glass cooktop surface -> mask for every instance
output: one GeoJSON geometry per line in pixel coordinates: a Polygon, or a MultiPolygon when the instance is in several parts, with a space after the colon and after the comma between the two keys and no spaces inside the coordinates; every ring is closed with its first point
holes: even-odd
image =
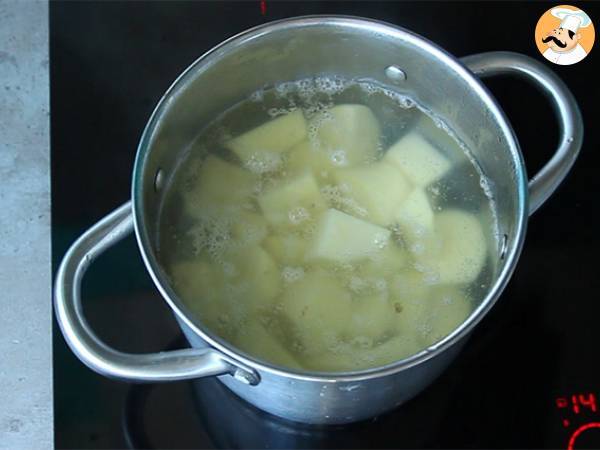
{"type": "MultiPolygon", "coordinates": [[[[591,119],[600,116],[597,80],[600,50],[596,50],[576,66],[552,66],[573,91],[587,120],[584,147],[572,172],[553,197],[531,218],[524,250],[511,281],[495,307],[478,326],[460,355],[431,387],[395,411],[369,421],[346,426],[314,427],[295,424],[264,414],[233,395],[215,379],[152,385],[132,385],[103,378],[86,368],[68,349],[56,325],[54,336],[55,438],[57,448],[568,448],[600,447],[600,368],[598,346],[600,342],[599,221],[597,213],[599,182],[598,131],[591,119]]],[[[157,101],[179,73],[201,54],[233,34],[267,21],[305,14],[347,14],[379,19],[413,30],[458,56],[493,50],[518,51],[545,62],[534,47],[534,27],[540,15],[554,4],[534,2],[482,3],[420,2],[194,2],[51,2],[52,190],[54,268],[78,235],[129,198],[131,170],[139,137],[157,101]]],[[[84,309],[91,327],[110,345],[127,352],[157,351],[186,346],[171,313],[149,279],[132,236],[103,255],[88,273],[83,286],[84,309]]],[[[526,83],[508,78],[485,81],[506,112],[518,135],[529,173],[534,173],[551,155],[558,137],[557,126],[546,99],[526,83]]],[[[584,3],[589,16],[600,21],[600,4],[584,3]]]]}

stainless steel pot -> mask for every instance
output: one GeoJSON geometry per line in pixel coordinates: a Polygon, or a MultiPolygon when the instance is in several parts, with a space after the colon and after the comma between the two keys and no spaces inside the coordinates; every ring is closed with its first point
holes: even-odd
{"type": "Polygon", "coordinates": [[[88,367],[108,377],[137,382],[159,382],[217,375],[224,384],[241,397],[268,412],[296,421],[328,424],[352,422],[374,416],[395,407],[416,395],[436,378],[457,354],[470,332],[497,300],[515,267],[524,240],[527,218],[556,190],[576,159],[583,137],[582,120],[574,98],[562,81],[542,64],[522,55],[504,52],[483,53],[458,60],[427,40],[405,29],[370,20],[346,17],[316,17],[290,19],[259,26],[229,39],[199,58],[178,78],[161,99],[144,131],[138,149],[133,175],[132,200],[101,220],[75,242],[62,261],[55,283],[55,309],[62,332],[74,352],[88,367]],[[245,354],[206,329],[177,297],[156,258],[157,230],[162,194],[183,148],[192,141],[201,125],[260,87],[319,74],[338,74],[347,77],[367,78],[394,86],[445,119],[465,142],[492,183],[501,234],[497,256],[497,277],[488,295],[461,326],[450,335],[416,355],[383,367],[357,372],[331,374],[290,371],[245,354]],[[94,259],[134,229],[147,270],[170,307],[193,348],[154,354],[124,354],[102,343],[84,320],[79,290],[83,276],[94,259]],[[549,97],[559,121],[560,142],[552,159],[528,183],[517,139],[502,110],[477,77],[512,74],[525,78],[549,97]]]}

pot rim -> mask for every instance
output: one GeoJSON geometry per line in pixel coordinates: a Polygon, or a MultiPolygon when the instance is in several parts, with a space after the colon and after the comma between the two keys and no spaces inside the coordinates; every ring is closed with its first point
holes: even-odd
{"type": "Polygon", "coordinates": [[[503,111],[483,83],[455,57],[431,41],[399,26],[368,18],[344,15],[308,15],[288,18],[259,25],[232,36],[203,54],[188,66],[175,80],[160,99],[144,129],[138,145],[132,176],[132,202],[133,220],[136,238],[145,265],[154,283],[164,299],[179,319],[212,347],[234,359],[262,373],[268,373],[297,380],[324,382],[357,382],[391,375],[422,363],[434,357],[470,333],[496,302],[512,275],[524,243],[528,213],[528,183],[522,154],[514,132],[503,111]],[[289,27],[311,27],[324,25],[339,26],[384,34],[422,48],[458,74],[478,95],[496,118],[509,145],[508,150],[514,163],[518,197],[518,204],[515,223],[515,238],[510,241],[506,250],[504,265],[485,298],[462,324],[446,337],[416,354],[383,366],[358,371],[336,372],[320,372],[287,369],[256,358],[242,351],[210,331],[197,320],[168,284],[167,277],[157,260],[143,215],[143,168],[149,152],[149,142],[173,98],[177,97],[196,73],[206,65],[216,62],[220,56],[232,48],[244,44],[265,34],[289,27]]]}

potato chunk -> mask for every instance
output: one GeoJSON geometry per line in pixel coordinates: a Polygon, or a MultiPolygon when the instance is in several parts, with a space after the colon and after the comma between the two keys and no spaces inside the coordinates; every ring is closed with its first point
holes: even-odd
{"type": "Polygon", "coordinates": [[[234,344],[242,350],[255,357],[261,358],[269,362],[289,368],[301,368],[301,366],[294,356],[279,339],[278,337],[271,333],[262,325],[257,317],[252,317],[240,330],[234,342],[234,344]]]}
{"type": "Polygon", "coordinates": [[[225,296],[226,277],[222,270],[209,261],[202,258],[182,261],[172,266],[170,273],[174,289],[189,309],[205,324],[212,330],[221,334],[227,338],[232,338],[235,334],[235,330],[245,318],[249,309],[246,304],[238,304],[236,299],[225,296]]]}
{"type": "Polygon", "coordinates": [[[304,260],[304,256],[306,249],[306,244],[303,239],[298,236],[291,234],[274,234],[266,238],[263,243],[263,246],[275,260],[281,264],[289,266],[298,266],[303,264],[304,260]]]}
{"type": "Polygon", "coordinates": [[[380,250],[369,255],[369,258],[364,262],[359,270],[361,274],[370,277],[391,277],[406,267],[409,261],[409,257],[406,251],[395,244],[395,243],[391,242],[380,250]]]}
{"type": "Polygon", "coordinates": [[[461,290],[450,287],[441,287],[434,290],[434,294],[430,300],[430,311],[428,317],[430,331],[427,335],[426,340],[427,345],[437,342],[451,333],[468,318],[473,309],[470,299],[461,290]]]}
{"type": "Polygon", "coordinates": [[[354,199],[358,205],[368,211],[365,219],[382,226],[388,226],[393,222],[399,206],[410,193],[411,186],[400,170],[393,166],[382,162],[366,166],[336,170],[334,177],[341,190],[349,197],[354,199]]]}
{"type": "Polygon", "coordinates": [[[250,247],[246,247],[227,256],[224,263],[224,269],[230,280],[231,288],[227,294],[237,297],[240,303],[245,303],[254,309],[270,306],[274,298],[280,293],[281,279],[279,271],[274,261],[262,247],[255,245],[250,247]]]}
{"type": "Polygon", "coordinates": [[[429,234],[433,232],[434,224],[434,214],[426,194],[422,189],[414,189],[400,206],[396,215],[396,219],[401,227],[404,233],[413,239],[423,235],[429,234]]]}
{"type": "Polygon", "coordinates": [[[299,339],[302,352],[307,354],[321,352],[336,346],[349,321],[352,311],[352,301],[350,295],[333,276],[321,271],[307,273],[301,280],[289,285],[283,295],[282,303],[284,315],[293,325],[299,339]]]}
{"type": "Polygon", "coordinates": [[[258,179],[255,175],[244,169],[211,155],[204,160],[199,167],[197,176],[190,190],[181,190],[186,213],[196,218],[201,218],[209,216],[220,215],[224,213],[239,210],[250,198],[254,193],[258,179]]]}
{"type": "Polygon", "coordinates": [[[393,306],[388,301],[388,297],[387,292],[380,292],[378,293],[353,300],[353,309],[351,319],[348,325],[348,336],[353,337],[368,338],[372,343],[394,327],[395,321],[393,306]]]}
{"type": "Polygon", "coordinates": [[[440,282],[449,284],[460,283],[469,283],[474,281],[482,270],[486,256],[486,240],[479,220],[472,214],[457,210],[447,210],[438,214],[435,219],[435,231],[440,244],[440,249],[436,252],[425,254],[420,261],[426,268],[438,274],[440,282]]]}
{"type": "Polygon", "coordinates": [[[369,108],[363,105],[353,104],[345,104],[336,106],[318,115],[311,121],[311,125],[317,129],[316,140],[319,144],[320,149],[330,153],[336,166],[349,166],[375,160],[380,131],[380,127],[376,118],[369,108]]]}
{"type": "Polygon", "coordinates": [[[293,178],[282,185],[275,186],[263,194],[258,198],[258,202],[267,221],[274,227],[292,228],[304,225],[308,222],[314,221],[322,211],[326,210],[326,204],[322,198],[317,184],[314,177],[310,171],[306,171],[301,174],[293,178]]]}
{"type": "Polygon", "coordinates": [[[415,132],[411,132],[404,136],[388,149],[385,155],[384,160],[400,168],[403,172],[415,185],[424,187],[440,179],[451,168],[451,162],[438,150],[419,134],[415,132]]]}
{"type": "Polygon", "coordinates": [[[304,140],[307,136],[306,123],[302,111],[298,110],[274,119],[235,138],[225,143],[226,147],[233,151],[240,159],[244,165],[253,171],[260,173],[277,169],[280,165],[282,153],[304,140]]]}
{"type": "Polygon", "coordinates": [[[313,172],[317,180],[325,182],[330,178],[332,172],[337,166],[334,164],[331,151],[323,148],[313,146],[309,140],[305,140],[292,148],[287,154],[287,169],[292,174],[299,174],[309,169],[313,172]]]}
{"type": "Polygon", "coordinates": [[[386,229],[354,217],[334,209],[328,209],[321,217],[312,243],[305,258],[312,260],[321,260],[340,263],[345,263],[367,258],[387,245],[390,237],[390,231],[386,229]]]}
{"type": "Polygon", "coordinates": [[[260,243],[267,236],[268,228],[266,221],[262,215],[248,211],[244,211],[233,218],[233,222],[231,226],[231,236],[237,244],[242,245],[260,243]]]}

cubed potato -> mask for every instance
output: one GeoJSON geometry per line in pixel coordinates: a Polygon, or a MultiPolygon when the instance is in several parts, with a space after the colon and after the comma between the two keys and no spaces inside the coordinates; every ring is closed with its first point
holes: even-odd
{"type": "Polygon", "coordinates": [[[237,300],[226,295],[226,287],[228,282],[221,268],[214,263],[199,257],[198,259],[182,261],[172,266],[170,274],[175,292],[179,295],[188,308],[206,325],[212,330],[227,338],[233,337],[238,326],[245,318],[248,311],[245,304],[238,304],[237,300]]]}
{"type": "Polygon", "coordinates": [[[341,189],[349,197],[354,199],[358,205],[367,211],[366,219],[378,225],[387,226],[393,223],[400,204],[406,199],[411,190],[411,186],[402,172],[395,167],[383,162],[379,162],[367,166],[335,170],[334,178],[341,189]]]}
{"type": "Polygon", "coordinates": [[[415,185],[424,187],[438,180],[447,173],[451,166],[450,161],[437,149],[418,133],[414,132],[410,132],[404,136],[388,149],[385,155],[384,160],[401,169],[403,172],[415,185]]]}
{"type": "Polygon", "coordinates": [[[196,180],[190,189],[182,190],[182,199],[184,203],[186,213],[195,218],[204,218],[210,216],[225,214],[238,211],[250,198],[254,193],[259,179],[255,175],[244,169],[211,155],[207,157],[199,167],[196,180]]]}
{"type": "Polygon", "coordinates": [[[240,159],[244,165],[253,171],[260,173],[278,169],[281,158],[281,154],[307,138],[307,127],[302,111],[298,110],[277,118],[276,118],[225,143],[226,147],[232,150],[240,159]]]}
{"type": "Polygon", "coordinates": [[[283,314],[292,324],[301,344],[301,352],[305,354],[312,354],[322,352],[337,345],[341,336],[345,331],[352,313],[352,301],[350,295],[333,276],[322,271],[308,272],[302,279],[290,285],[283,294],[282,299],[283,314]]]}
{"type": "Polygon", "coordinates": [[[410,268],[401,271],[393,277],[389,285],[390,301],[394,310],[397,327],[397,331],[402,335],[408,337],[412,336],[416,339],[422,339],[429,331],[429,323],[426,321],[429,310],[429,297],[433,287],[427,282],[426,275],[410,268]]]}
{"type": "Polygon", "coordinates": [[[393,306],[388,301],[388,297],[387,292],[379,292],[379,293],[359,298],[353,300],[353,308],[350,322],[348,324],[347,335],[349,339],[365,337],[373,340],[377,340],[386,333],[393,329],[396,322],[393,306]]]}
{"type": "Polygon", "coordinates": [[[221,282],[211,262],[202,258],[191,260],[184,260],[172,265],[169,272],[175,292],[185,301],[191,304],[209,300],[219,296],[221,286],[221,282]]]}
{"type": "Polygon", "coordinates": [[[283,265],[290,266],[301,266],[304,262],[304,255],[306,251],[306,242],[300,237],[293,234],[273,234],[264,239],[263,246],[276,261],[283,265]]]}
{"type": "Polygon", "coordinates": [[[336,166],[349,166],[371,161],[376,158],[380,131],[380,127],[376,118],[369,108],[363,105],[353,104],[345,104],[336,106],[318,115],[311,121],[311,125],[317,129],[316,139],[321,149],[332,152],[336,166]]]}
{"type": "Polygon", "coordinates": [[[230,253],[223,264],[224,269],[230,280],[231,288],[227,294],[239,299],[239,303],[246,303],[251,309],[268,308],[273,304],[273,300],[281,292],[281,276],[276,264],[269,254],[261,246],[253,245],[230,253]]]}
{"type": "Polygon", "coordinates": [[[258,202],[263,213],[266,219],[272,226],[282,228],[296,228],[304,225],[317,219],[320,213],[326,209],[326,205],[320,194],[316,180],[310,171],[306,171],[301,174],[285,182],[281,185],[274,186],[258,198],[258,202]]]}
{"type": "Polygon", "coordinates": [[[231,226],[231,235],[235,242],[241,245],[253,244],[262,242],[268,233],[268,226],[266,221],[262,215],[248,211],[243,211],[235,217],[231,226]]]}
{"type": "Polygon", "coordinates": [[[430,299],[428,319],[430,332],[426,336],[426,344],[429,345],[439,341],[451,333],[468,318],[473,309],[472,302],[465,293],[458,289],[450,287],[441,287],[435,289],[430,299]]]}
{"type": "Polygon", "coordinates": [[[369,255],[369,257],[362,265],[359,270],[362,275],[369,277],[383,277],[388,278],[396,274],[409,265],[409,257],[406,250],[401,248],[393,242],[391,242],[380,250],[369,255]]]}
{"type": "Polygon", "coordinates": [[[363,370],[390,364],[418,353],[424,347],[413,336],[397,335],[381,343],[372,343],[368,345],[360,346],[348,344],[341,346],[339,350],[335,352],[326,352],[305,358],[302,362],[306,369],[323,372],[343,372],[363,370]]]}
{"type": "Polygon", "coordinates": [[[372,254],[380,250],[389,243],[390,231],[386,229],[334,209],[328,209],[322,216],[319,222],[312,242],[306,255],[307,260],[320,260],[338,263],[346,263],[368,258],[372,254]]]}
{"type": "Polygon", "coordinates": [[[440,248],[438,252],[425,255],[421,262],[425,268],[439,275],[440,283],[446,284],[465,283],[473,282],[481,272],[485,262],[487,249],[485,236],[478,218],[472,214],[458,210],[447,210],[435,215],[435,232],[440,243],[440,248]]]}
{"type": "Polygon", "coordinates": [[[301,369],[302,367],[293,354],[279,338],[265,328],[257,317],[251,317],[249,321],[239,331],[234,342],[236,346],[254,357],[260,358],[268,362],[288,368],[297,369],[301,369]]]}
{"type": "Polygon", "coordinates": [[[312,171],[318,182],[326,182],[331,176],[332,170],[338,167],[333,163],[331,151],[323,148],[313,146],[309,140],[305,140],[295,146],[286,154],[287,158],[287,163],[286,167],[289,173],[294,174],[300,174],[308,170],[312,171]]]}
{"type": "Polygon", "coordinates": [[[400,226],[403,233],[408,236],[410,240],[432,233],[434,226],[434,213],[427,196],[424,190],[417,188],[411,192],[400,206],[396,215],[396,219],[400,226]]]}

